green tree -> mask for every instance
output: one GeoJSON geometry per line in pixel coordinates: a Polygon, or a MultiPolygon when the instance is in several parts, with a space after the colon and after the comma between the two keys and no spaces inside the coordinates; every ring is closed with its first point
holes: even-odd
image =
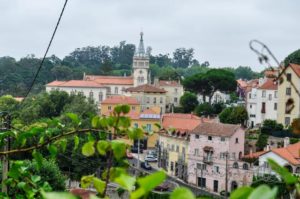
{"type": "Polygon", "coordinates": [[[234,70],[235,78],[238,79],[244,79],[249,80],[253,79],[254,75],[254,73],[250,67],[246,66],[240,66],[234,70]]]}
{"type": "Polygon", "coordinates": [[[186,68],[192,64],[194,52],[194,49],[190,48],[190,49],[181,48],[177,48],[173,53],[173,66],[176,68],[180,67],[185,68],[186,68]]]}
{"type": "Polygon", "coordinates": [[[265,148],[268,142],[268,135],[266,134],[260,133],[258,139],[256,143],[256,146],[259,151],[264,150],[264,146],[265,148]]]}
{"type": "Polygon", "coordinates": [[[210,104],[206,102],[201,104],[200,104],[196,107],[195,111],[196,115],[201,116],[209,116],[213,114],[214,113],[213,106],[210,104]]]}
{"type": "Polygon", "coordinates": [[[189,92],[185,92],[183,96],[180,99],[180,105],[182,106],[185,113],[190,113],[195,110],[195,109],[198,104],[197,96],[194,94],[189,92]]]}
{"type": "Polygon", "coordinates": [[[297,50],[288,55],[284,60],[285,67],[286,66],[290,65],[289,64],[289,63],[300,64],[300,49],[297,50]]]}
{"type": "Polygon", "coordinates": [[[219,118],[222,123],[236,124],[240,124],[244,125],[245,121],[248,119],[248,115],[247,111],[244,107],[240,106],[236,106],[238,107],[232,107],[226,108],[219,114],[219,118]]]}

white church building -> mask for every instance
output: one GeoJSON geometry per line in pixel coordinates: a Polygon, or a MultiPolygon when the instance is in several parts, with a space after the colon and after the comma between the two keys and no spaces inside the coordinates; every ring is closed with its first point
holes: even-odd
{"type": "MultiPolygon", "coordinates": [[[[140,35],[140,41],[133,58],[132,75],[127,77],[121,76],[110,76],[88,75],[84,75],[83,80],[56,81],[51,82],[46,85],[46,91],[57,90],[65,91],[70,94],[81,94],[88,98],[91,98],[100,107],[103,100],[110,96],[117,95],[130,95],[128,89],[145,87],[146,84],[148,89],[157,91],[157,88],[164,90],[164,88],[162,88],[158,85],[152,85],[151,82],[149,70],[149,64],[150,56],[145,51],[144,43],[143,38],[143,32],[140,35]]],[[[175,97],[173,92],[167,92],[160,91],[161,94],[165,96],[172,95],[171,98],[180,98],[183,94],[183,92],[180,92],[175,97]]],[[[164,103],[159,106],[166,106],[164,99],[164,103]]],[[[180,85],[182,91],[183,91],[182,85],[180,85]]],[[[174,85],[177,87],[179,85],[174,85]]]]}

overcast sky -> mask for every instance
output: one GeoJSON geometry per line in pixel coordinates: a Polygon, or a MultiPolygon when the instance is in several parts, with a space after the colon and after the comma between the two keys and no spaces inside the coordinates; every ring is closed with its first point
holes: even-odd
{"type": "MultiPolygon", "coordinates": [[[[255,55],[249,50],[248,43],[251,39],[259,39],[267,44],[280,61],[292,51],[300,48],[300,26],[299,22],[300,16],[300,1],[296,0],[211,0],[69,0],[67,7],[55,39],[48,55],[54,54],[62,58],[78,47],[105,45],[117,45],[120,41],[125,40],[129,43],[137,44],[139,39],[139,33],[142,29],[144,33],[145,46],[152,46],[153,54],[164,53],[172,53],[176,47],[195,48],[195,56],[200,62],[209,61],[211,65],[216,67],[245,65],[250,66],[255,70],[261,70],[265,67],[259,64],[255,55]]],[[[62,7],[64,0],[0,0],[0,56],[12,56],[18,58],[34,53],[38,58],[42,56],[49,40],[62,7]]]]}

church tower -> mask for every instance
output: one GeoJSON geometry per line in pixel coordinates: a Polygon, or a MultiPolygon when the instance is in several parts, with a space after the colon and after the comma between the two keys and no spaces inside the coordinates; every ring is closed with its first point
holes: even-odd
{"type": "Polygon", "coordinates": [[[148,84],[149,82],[148,76],[149,72],[149,56],[145,51],[143,40],[143,32],[141,32],[140,35],[140,40],[138,48],[136,50],[135,54],[133,58],[133,71],[134,87],[145,84],[148,84]]]}

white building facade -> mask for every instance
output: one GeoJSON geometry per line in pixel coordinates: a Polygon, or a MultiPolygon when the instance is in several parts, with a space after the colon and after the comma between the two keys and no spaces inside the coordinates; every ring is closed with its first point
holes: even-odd
{"type": "Polygon", "coordinates": [[[259,79],[259,86],[255,88],[252,88],[247,94],[246,98],[247,103],[246,106],[248,114],[248,127],[252,127],[251,128],[262,125],[263,121],[267,119],[276,120],[277,118],[278,97],[277,84],[270,78],[259,79]]]}

